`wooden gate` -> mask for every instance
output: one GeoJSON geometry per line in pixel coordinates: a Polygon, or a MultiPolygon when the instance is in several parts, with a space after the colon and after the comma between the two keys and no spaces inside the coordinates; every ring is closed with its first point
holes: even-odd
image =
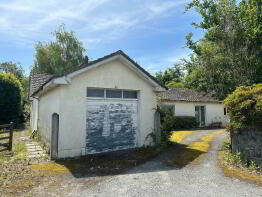
{"type": "Polygon", "coordinates": [[[9,124],[0,125],[0,152],[7,150],[12,151],[13,132],[13,124],[12,122],[9,124]],[[4,147],[4,149],[1,148],[4,147]]]}

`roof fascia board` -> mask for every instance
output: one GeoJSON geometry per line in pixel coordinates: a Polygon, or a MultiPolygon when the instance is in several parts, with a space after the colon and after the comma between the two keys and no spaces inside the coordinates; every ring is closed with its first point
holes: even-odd
{"type": "Polygon", "coordinates": [[[55,78],[50,81],[42,87],[42,91],[40,91],[36,94],[37,95],[35,96],[40,95],[44,93],[50,89],[58,85],[67,85],[71,83],[71,80],[69,79],[65,76],[62,77],[56,78],[55,78]]]}
{"type": "Polygon", "coordinates": [[[165,91],[167,90],[162,87],[149,77],[143,72],[138,68],[131,62],[128,59],[121,55],[120,58],[121,61],[130,68],[136,73],[141,76],[143,77],[156,88],[155,89],[154,91],[158,92],[165,91]]]}

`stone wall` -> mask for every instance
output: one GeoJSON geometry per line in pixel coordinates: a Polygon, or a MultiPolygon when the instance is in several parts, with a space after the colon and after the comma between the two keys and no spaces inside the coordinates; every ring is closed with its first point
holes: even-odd
{"type": "Polygon", "coordinates": [[[262,131],[258,131],[257,129],[253,128],[246,128],[237,131],[231,132],[232,147],[232,151],[236,153],[240,152],[243,153],[246,158],[256,162],[257,163],[262,164],[262,131]]]}

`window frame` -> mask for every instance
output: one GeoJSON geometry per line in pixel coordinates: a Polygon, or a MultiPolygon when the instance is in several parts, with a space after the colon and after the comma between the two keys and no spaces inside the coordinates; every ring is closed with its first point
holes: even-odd
{"type": "Polygon", "coordinates": [[[101,88],[86,88],[86,97],[89,98],[105,98],[105,89],[101,88]],[[88,96],[88,90],[103,90],[103,97],[92,96],[88,96]]]}
{"type": "Polygon", "coordinates": [[[89,99],[103,99],[118,100],[138,100],[139,96],[139,91],[137,90],[120,89],[118,89],[104,88],[88,87],[86,89],[86,98],[89,99]],[[89,97],[87,94],[87,92],[89,89],[102,90],[104,91],[104,96],[102,97],[89,97]],[[121,91],[121,97],[119,98],[115,98],[107,97],[107,91],[115,91],[113,90],[117,91],[121,91]],[[136,92],[136,98],[126,98],[124,97],[124,93],[125,91],[136,92]]]}
{"type": "Polygon", "coordinates": [[[125,99],[138,99],[138,91],[132,90],[122,90],[122,98],[125,99]],[[127,92],[131,92],[136,93],[136,97],[134,98],[127,97],[129,98],[125,97],[124,96],[125,91],[127,94],[127,92]]]}
{"type": "Polygon", "coordinates": [[[123,91],[122,90],[114,89],[106,89],[105,92],[105,98],[110,99],[119,99],[123,98],[123,91]],[[120,92],[120,97],[108,97],[109,95],[110,90],[112,92],[120,92]]]}

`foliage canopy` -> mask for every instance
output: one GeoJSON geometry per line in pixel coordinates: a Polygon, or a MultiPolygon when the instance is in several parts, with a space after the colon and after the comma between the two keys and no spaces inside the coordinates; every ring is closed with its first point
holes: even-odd
{"type": "Polygon", "coordinates": [[[20,81],[11,73],[0,73],[0,107],[1,111],[0,116],[0,124],[4,124],[12,122],[18,123],[20,118],[21,112],[21,97],[22,87],[20,81]]]}
{"type": "Polygon", "coordinates": [[[238,86],[251,85],[257,83],[262,83],[262,19],[261,0],[242,0],[238,2],[235,0],[193,0],[186,8],[187,10],[195,8],[203,20],[199,23],[193,23],[193,26],[205,30],[204,38],[198,41],[194,41],[191,33],[186,36],[187,43],[187,47],[191,49],[192,53],[190,59],[184,61],[184,66],[188,74],[185,79],[185,83],[186,87],[208,92],[222,100],[238,86]]]}
{"type": "Polygon", "coordinates": [[[163,84],[166,85],[173,83],[176,83],[181,82],[182,76],[183,78],[183,73],[179,65],[177,64],[173,66],[174,67],[169,68],[163,72],[161,71],[155,73],[156,79],[163,84]]]}
{"type": "Polygon", "coordinates": [[[24,70],[20,64],[21,63],[7,62],[4,62],[0,63],[0,73],[11,73],[19,80],[22,85],[22,100],[28,100],[28,95],[29,83],[29,79],[25,74],[24,70]]]}
{"type": "Polygon", "coordinates": [[[230,112],[230,116],[232,124],[232,128],[242,128],[248,126],[257,127],[262,128],[262,84],[258,84],[260,85],[244,86],[238,87],[235,91],[226,98],[224,102],[225,102],[226,107],[228,108],[230,112]]]}
{"type": "Polygon", "coordinates": [[[24,79],[24,71],[20,64],[20,63],[7,62],[3,62],[1,63],[0,64],[0,72],[3,73],[11,73],[15,75],[15,77],[21,81],[24,79]]]}
{"type": "Polygon", "coordinates": [[[35,56],[35,60],[33,68],[33,72],[41,73],[54,74],[61,74],[70,70],[77,66],[84,61],[84,52],[86,51],[81,42],[75,36],[74,32],[70,31],[70,32],[66,31],[64,26],[62,25],[53,33],[52,33],[55,37],[55,41],[46,43],[40,41],[35,47],[36,52],[35,56]]]}

